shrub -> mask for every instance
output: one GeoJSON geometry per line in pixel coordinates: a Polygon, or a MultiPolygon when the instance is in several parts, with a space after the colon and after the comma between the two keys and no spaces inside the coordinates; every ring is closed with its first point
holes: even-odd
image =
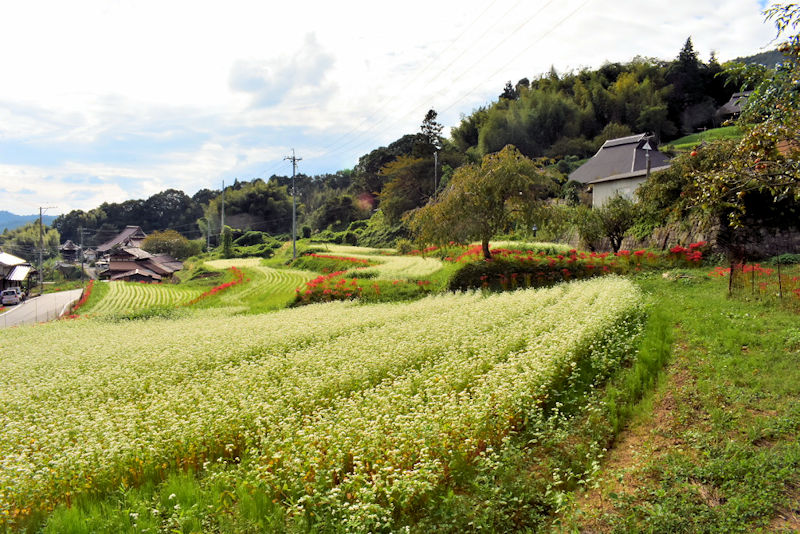
{"type": "Polygon", "coordinates": [[[764,263],[771,265],[789,265],[800,264],[800,254],[796,254],[786,253],[771,258],[764,263]]]}
{"type": "Polygon", "coordinates": [[[404,238],[402,239],[398,239],[396,243],[396,248],[398,253],[403,254],[410,254],[415,249],[414,244],[409,240],[404,238]]]}

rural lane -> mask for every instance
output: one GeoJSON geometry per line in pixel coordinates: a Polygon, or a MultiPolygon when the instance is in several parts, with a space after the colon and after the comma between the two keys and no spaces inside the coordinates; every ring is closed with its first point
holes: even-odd
{"type": "Polygon", "coordinates": [[[20,304],[6,308],[7,311],[0,313],[0,328],[45,322],[58,318],[69,306],[80,298],[82,290],[77,289],[45,294],[41,296],[29,299],[20,304]]]}

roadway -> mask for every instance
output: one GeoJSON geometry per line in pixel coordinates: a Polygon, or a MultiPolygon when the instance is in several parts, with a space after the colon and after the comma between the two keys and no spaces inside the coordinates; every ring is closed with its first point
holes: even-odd
{"type": "Polygon", "coordinates": [[[71,304],[80,299],[82,289],[71,290],[49,293],[29,299],[17,305],[9,306],[0,314],[0,328],[16,326],[26,324],[32,324],[46,322],[57,318],[64,314],[71,304]]]}

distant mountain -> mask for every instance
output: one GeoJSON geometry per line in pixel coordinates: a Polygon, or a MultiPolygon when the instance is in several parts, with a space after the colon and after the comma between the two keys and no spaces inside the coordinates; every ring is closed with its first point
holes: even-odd
{"type": "MultiPolygon", "coordinates": [[[[0,231],[6,229],[11,230],[31,222],[38,220],[39,215],[17,215],[0,209],[0,231]]],[[[44,215],[42,218],[44,226],[50,226],[57,216],[52,216],[44,215]]]]}
{"type": "Polygon", "coordinates": [[[785,60],[784,54],[776,49],[776,50],[769,51],[758,53],[750,56],[737,58],[732,61],[745,64],[760,64],[771,68],[785,60]]]}

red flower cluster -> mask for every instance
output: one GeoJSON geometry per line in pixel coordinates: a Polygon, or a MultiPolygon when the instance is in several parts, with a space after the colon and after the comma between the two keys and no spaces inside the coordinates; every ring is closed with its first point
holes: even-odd
{"type": "Polygon", "coordinates": [[[72,308],[69,315],[64,318],[75,319],[79,317],[77,313],[78,309],[80,308],[87,302],[91,295],[93,287],[95,280],[90,280],[83,292],[80,299],[78,301],[72,308]]]}
{"type": "Polygon", "coordinates": [[[230,269],[235,276],[234,280],[217,286],[205,292],[199,296],[184,304],[186,306],[193,305],[206,298],[228,289],[236,285],[241,284],[244,280],[244,275],[242,271],[233,265],[230,269]]]}
{"type": "Polygon", "coordinates": [[[691,264],[699,264],[703,256],[701,249],[708,243],[704,241],[701,241],[691,244],[686,248],[678,245],[669,249],[670,253],[683,259],[691,264]]]}
{"type": "Polygon", "coordinates": [[[371,263],[366,259],[341,256],[339,256],[313,253],[309,255],[316,258],[324,259],[328,259],[368,265],[371,263]]]}

